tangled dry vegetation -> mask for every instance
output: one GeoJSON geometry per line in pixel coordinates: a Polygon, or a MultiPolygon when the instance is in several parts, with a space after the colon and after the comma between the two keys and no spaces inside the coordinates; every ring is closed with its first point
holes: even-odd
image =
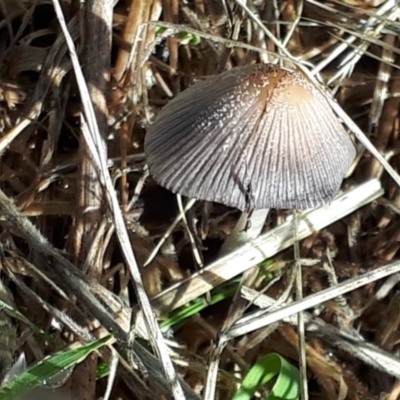
{"type": "MultiPolygon", "coordinates": [[[[258,310],[260,303],[232,303],[239,282],[233,278],[256,264],[260,267],[240,293],[247,298],[256,291],[278,300],[288,286],[294,257],[290,242],[276,247],[265,240],[269,260],[261,263],[250,254],[218,264],[221,246],[235,227],[240,212],[220,205],[196,203],[188,214],[186,223],[178,223],[149,266],[144,264],[179,212],[175,195],[161,188],[146,174],[143,141],[146,130],[162,106],[196,80],[206,78],[236,66],[275,61],[277,53],[283,55],[269,33],[293,56],[330,87],[339,104],[397,171],[399,164],[399,7],[395,1],[363,0],[324,1],[304,0],[248,1],[251,14],[238,1],[120,0],[61,1],[61,5],[93,103],[100,135],[89,144],[93,125],[83,104],[88,97],[78,79],[55,9],[56,0],[0,0],[0,165],[0,262],[2,306],[12,306],[2,313],[0,355],[2,377],[22,352],[29,366],[42,362],[48,355],[61,354],[106,337],[99,349],[55,377],[39,375],[39,381],[47,381],[47,392],[73,399],[98,399],[111,387],[110,399],[169,399],[172,385],[162,370],[172,356],[187,400],[202,397],[211,356],[217,354],[218,336],[232,324],[226,316],[238,318],[258,310]],[[173,309],[186,304],[200,304],[202,308],[164,329],[166,341],[154,337],[153,315],[167,327],[173,309]],[[123,235],[118,214],[106,184],[113,185],[129,236],[123,235]],[[152,308],[149,312],[129,249],[133,249],[152,308]],[[199,251],[200,264],[218,266],[192,281],[199,268],[193,248],[199,251]],[[108,165],[96,161],[99,154],[108,158],[108,165]],[[147,334],[142,321],[153,327],[147,334]],[[258,18],[270,33],[258,25],[258,18]],[[107,182],[107,168],[112,178],[107,182]]],[[[393,275],[316,306],[306,314],[308,379],[310,399],[397,399],[400,392],[399,358],[400,322],[398,275],[393,275]]],[[[303,268],[305,297],[341,282],[395,261],[399,250],[399,188],[374,157],[359,144],[359,155],[342,188],[351,191],[376,177],[386,192],[355,200],[352,210],[338,210],[336,217],[326,216],[318,232],[308,232],[300,243],[301,258],[317,261],[303,268]]],[[[298,361],[298,335],[292,320],[287,319],[231,340],[220,357],[215,398],[231,399],[244,375],[258,357],[275,351],[296,366],[298,361]]],[[[282,223],[290,213],[272,210],[263,229],[265,233],[282,223]]],[[[295,69],[294,62],[283,56],[283,64],[295,69]]]]}

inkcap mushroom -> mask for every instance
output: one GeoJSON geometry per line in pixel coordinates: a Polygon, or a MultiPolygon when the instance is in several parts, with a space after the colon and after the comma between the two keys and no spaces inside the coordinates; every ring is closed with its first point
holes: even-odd
{"type": "Polygon", "coordinates": [[[330,203],[339,191],[344,176],[356,156],[355,146],[320,91],[303,74],[269,64],[256,64],[250,66],[235,68],[218,76],[195,84],[170,101],[160,112],[146,134],[144,146],[150,173],[161,186],[187,197],[221,203],[241,210],[273,208],[282,209],[308,209],[330,203]]]}

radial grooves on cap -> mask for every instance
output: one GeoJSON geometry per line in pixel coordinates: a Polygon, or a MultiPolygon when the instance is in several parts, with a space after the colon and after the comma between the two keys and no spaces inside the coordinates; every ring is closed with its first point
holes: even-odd
{"type": "Polygon", "coordinates": [[[299,74],[275,66],[259,64],[232,70],[214,78],[197,84],[182,93],[165,107],[147,133],[145,141],[145,149],[150,171],[158,183],[174,192],[199,199],[218,202],[244,210],[250,197],[254,208],[274,208],[305,209],[329,203],[337,193],[344,175],[355,156],[355,147],[323,97],[306,78],[299,74]]]}

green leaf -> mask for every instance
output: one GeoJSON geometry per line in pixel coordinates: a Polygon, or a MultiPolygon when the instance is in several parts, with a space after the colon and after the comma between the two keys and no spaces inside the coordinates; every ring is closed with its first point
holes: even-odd
{"type": "Polygon", "coordinates": [[[233,297],[237,289],[239,280],[235,279],[216,289],[211,292],[211,298],[208,303],[204,298],[199,298],[192,302],[192,304],[183,307],[171,313],[168,319],[159,324],[162,329],[173,327],[178,328],[180,324],[192,316],[200,312],[206,308],[210,306],[220,302],[226,299],[233,297]]]}
{"type": "Polygon", "coordinates": [[[266,400],[296,400],[299,396],[299,388],[300,382],[299,371],[282,357],[274,352],[259,359],[248,372],[239,388],[232,400],[250,400],[254,397],[255,392],[272,379],[275,378],[275,382],[266,400]]]}
{"type": "Polygon", "coordinates": [[[96,372],[96,380],[101,379],[108,376],[110,371],[110,368],[109,363],[106,362],[102,360],[99,360],[97,365],[96,372]]]}
{"type": "Polygon", "coordinates": [[[32,367],[10,382],[0,390],[0,399],[5,400],[10,400],[20,396],[36,387],[43,386],[51,378],[65,370],[74,366],[82,361],[92,352],[100,348],[112,340],[112,335],[106,337],[86,345],[57,354],[46,359],[32,367]]]}
{"type": "Polygon", "coordinates": [[[183,31],[183,32],[178,33],[177,36],[179,39],[180,44],[185,45],[190,45],[188,44],[197,45],[201,43],[201,39],[200,36],[196,35],[195,34],[183,31]]]}
{"type": "Polygon", "coordinates": [[[55,343],[55,340],[49,335],[44,331],[35,325],[19,311],[11,306],[7,303],[0,299],[0,311],[3,311],[7,313],[10,317],[15,318],[21,321],[30,327],[34,333],[41,337],[43,340],[47,340],[51,343],[55,343]]]}

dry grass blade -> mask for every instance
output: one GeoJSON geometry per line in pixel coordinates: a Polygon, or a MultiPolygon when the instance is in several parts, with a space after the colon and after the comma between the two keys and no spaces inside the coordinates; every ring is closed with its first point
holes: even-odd
{"type": "MultiPolygon", "coordinates": [[[[311,333],[318,337],[322,337],[326,341],[333,345],[338,347],[351,354],[358,359],[397,378],[399,377],[400,365],[400,359],[394,355],[375,346],[365,341],[358,333],[349,334],[329,324],[318,318],[313,317],[310,313],[305,312],[306,332],[311,333]]],[[[272,307],[277,302],[273,299],[248,288],[242,287],[242,296],[262,309],[272,307]]],[[[294,314],[290,316],[284,317],[283,321],[294,325],[298,324],[294,314]]]]}
{"type": "Polygon", "coordinates": [[[347,281],[325,291],[311,295],[304,299],[295,302],[279,310],[263,315],[258,312],[256,315],[249,315],[237,321],[225,335],[224,340],[229,340],[261,328],[279,321],[292,315],[316,306],[324,302],[368,284],[396,273],[400,272],[400,262],[395,262],[391,264],[347,281]]]}
{"type": "Polygon", "coordinates": [[[158,324],[155,320],[146,292],[144,291],[143,284],[141,277],[130,243],[124,220],[122,214],[107,166],[107,161],[104,154],[101,150],[101,137],[97,125],[96,119],[87,88],[85,80],[81,71],[74,44],[66,26],[60,5],[57,0],[54,0],[54,4],[57,15],[68,45],[74,70],[79,87],[84,108],[85,117],[90,130],[82,130],[92,158],[100,179],[106,192],[111,212],[119,241],[131,274],[134,281],[138,299],[142,309],[149,337],[161,360],[166,376],[171,387],[172,392],[175,399],[184,399],[184,394],[179,382],[158,324]]]}
{"type": "MultiPolygon", "coordinates": [[[[292,246],[294,242],[292,226],[292,222],[290,219],[273,230],[264,234],[258,238],[204,268],[203,270],[180,283],[175,285],[152,299],[152,306],[160,312],[164,309],[176,309],[223,283],[242,273],[257,264],[273,256],[284,249],[292,246]]],[[[298,239],[301,240],[315,232],[320,230],[346,215],[378,198],[383,194],[380,184],[376,179],[362,185],[344,194],[338,198],[330,205],[299,215],[299,224],[298,239]]]]}
{"type": "Polygon", "coordinates": [[[384,103],[387,97],[388,89],[388,84],[390,79],[392,67],[389,65],[394,63],[393,49],[395,41],[395,36],[391,35],[386,35],[385,42],[389,47],[382,49],[382,59],[379,70],[378,75],[378,79],[375,88],[371,107],[370,118],[370,129],[377,124],[381,116],[384,103]]]}

